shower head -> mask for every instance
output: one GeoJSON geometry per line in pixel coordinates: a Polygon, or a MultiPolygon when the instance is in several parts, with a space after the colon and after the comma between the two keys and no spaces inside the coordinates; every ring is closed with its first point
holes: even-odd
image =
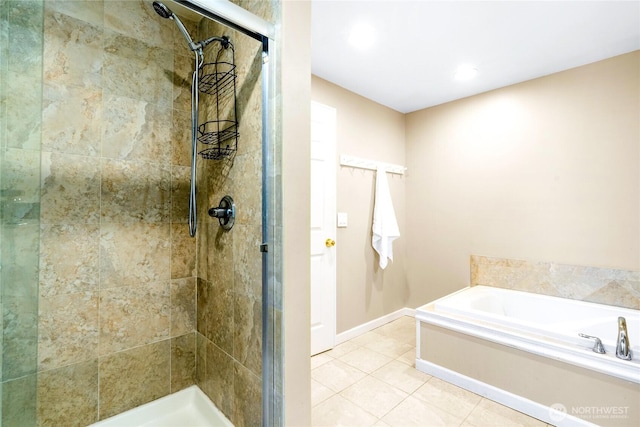
{"type": "Polygon", "coordinates": [[[187,41],[190,49],[193,51],[200,49],[200,46],[194,43],[186,29],[183,24],[180,20],[167,6],[160,2],[154,0],[153,7],[157,14],[163,18],[173,20],[176,24],[183,35],[187,41]]]}
{"type": "Polygon", "coordinates": [[[162,3],[155,1],[153,3],[153,7],[157,14],[166,19],[168,18],[172,18],[173,16],[173,12],[166,6],[162,3]]]}

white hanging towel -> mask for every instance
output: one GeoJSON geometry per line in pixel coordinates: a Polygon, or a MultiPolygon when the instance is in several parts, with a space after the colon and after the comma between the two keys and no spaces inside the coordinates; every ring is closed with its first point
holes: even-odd
{"type": "Polygon", "coordinates": [[[397,224],[387,180],[386,171],[384,166],[377,166],[376,179],[375,198],[374,205],[372,246],[379,255],[379,262],[380,268],[384,269],[387,265],[388,259],[393,260],[393,254],[392,243],[396,238],[400,237],[399,229],[397,224]]]}

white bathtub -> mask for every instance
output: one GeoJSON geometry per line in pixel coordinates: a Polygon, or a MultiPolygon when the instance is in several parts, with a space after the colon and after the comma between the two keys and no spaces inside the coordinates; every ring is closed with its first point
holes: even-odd
{"type": "Polygon", "coordinates": [[[640,311],[604,305],[485,286],[473,286],[449,295],[417,309],[416,319],[480,337],[579,366],[588,368],[640,384],[640,311]],[[617,335],[617,320],[619,316],[625,317],[633,356],[632,361],[618,359],[615,355],[617,335]],[[592,352],[594,341],[579,337],[579,333],[600,337],[606,350],[604,355],[592,352]]]}
{"type": "Polygon", "coordinates": [[[233,425],[196,385],[140,406],[91,425],[90,427],[173,427],[179,426],[200,427],[233,427],[233,425]]]}
{"type": "Polygon", "coordinates": [[[473,286],[454,293],[416,309],[417,340],[416,351],[416,368],[431,375],[436,376],[555,425],[616,425],[617,420],[579,419],[587,401],[593,407],[610,397],[609,407],[623,401],[627,417],[640,417],[639,399],[640,393],[640,311],[504,289],[484,286],[473,286]],[[625,317],[633,356],[631,361],[618,359],[615,355],[619,316],[625,317]],[[552,410],[554,403],[563,403],[575,411],[576,416],[555,417],[552,410]],[[594,341],[579,337],[579,333],[596,336],[602,340],[607,354],[599,354],[592,351],[594,341]],[[541,389],[529,393],[529,387],[541,389]],[[529,372],[539,369],[541,374],[529,372]],[[567,364],[579,367],[569,369],[567,364]],[[528,377],[523,382],[519,377],[528,377]],[[593,385],[588,383],[593,377],[593,385]]]}

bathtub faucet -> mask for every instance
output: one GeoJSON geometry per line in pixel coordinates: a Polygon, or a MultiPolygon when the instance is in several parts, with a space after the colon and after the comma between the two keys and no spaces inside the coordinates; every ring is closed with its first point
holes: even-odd
{"type": "Polygon", "coordinates": [[[616,357],[625,360],[632,360],[632,352],[630,348],[630,344],[627,330],[626,321],[624,317],[618,317],[618,335],[616,349],[616,357]]]}

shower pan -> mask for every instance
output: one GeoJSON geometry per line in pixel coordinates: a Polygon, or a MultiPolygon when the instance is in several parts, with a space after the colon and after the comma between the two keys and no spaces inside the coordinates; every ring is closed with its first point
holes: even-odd
{"type": "Polygon", "coordinates": [[[168,399],[179,395],[178,410],[209,400],[235,425],[282,425],[281,315],[279,253],[279,160],[276,144],[276,57],[274,24],[279,20],[279,1],[261,2],[196,0],[156,2],[145,0],[55,2],[10,0],[0,2],[0,302],[1,311],[0,427],[48,425],[88,426],[151,404],[169,409],[168,399]],[[197,208],[209,212],[196,217],[197,208]],[[234,3],[256,9],[246,11],[234,3]]]}

